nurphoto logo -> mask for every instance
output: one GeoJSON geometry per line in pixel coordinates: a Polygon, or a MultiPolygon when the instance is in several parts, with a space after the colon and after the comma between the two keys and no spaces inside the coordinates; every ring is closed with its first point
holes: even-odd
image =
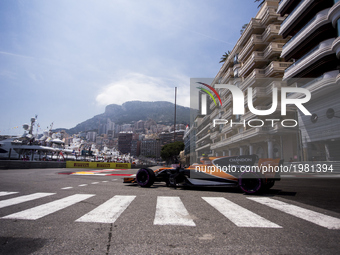
{"type": "MultiPolygon", "coordinates": [[[[287,112],[287,105],[293,105],[305,115],[313,115],[305,108],[304,104],[311,100],[311,94],[308,89],[299,87],[283,87],[279,88],[275,87],[271,88],[272,98],[270,109],[256,109],[253,103],[253,87],[247,87],[247,102],[245,103],[245,96],[242,90],[235,85],[229,84],[215,84],[214,87],[202,82],[195,82],[205,87],[196,87],[203,93],[200,93],[200,115],[207,115],[207,103],[208,99],[207,96],[208,94],[216,106],[218,105],[215,97],[217,98],[221,108],[225,107],[222,102],[220,94],[215,89],[222,89],[230,91],[232,100],[232,111],[233,115],[245,115],[245,105],[246,105],[251,113],[258,116],[267,116],[272,114],[277,110],[279,103],[281,116],[286,116],[287,112]],[[294,93],[298,93],[304,97],[300,96],[297,98],[289,98],[289,95],[294,93]],[[281,99],[279,102],[279,90],[280,89],[281,99]]],[[[265,122],[269,122],[273,128],[275,123],[280,121],[283,127],[296,127],[298,123],[295,119],[256,119],[244,120],[241,122],[236,122],[231,119],[229,120],[221,118],[218,118],[213,120],[213,126],[219,125],[223,125],[230,123],[231,126],[236,125],[240,125],[254,127],[262,127],[265,122]]]]}

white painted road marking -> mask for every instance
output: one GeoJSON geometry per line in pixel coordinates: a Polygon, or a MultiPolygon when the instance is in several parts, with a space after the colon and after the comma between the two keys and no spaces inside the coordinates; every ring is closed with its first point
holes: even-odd
{"type": "Polygon", "coordinates": [[[90,184],[98,184],[100,182],[93,182],[90,184]]]}
{"type": "Polygon", "coordinates": [[[135,198],[137,196],[122,196],[116,195],[90,212],[86,214],[80,218],[75,221],[78,222],[86,222],[107,223],[114,223],[122,213],[130,204],[135,198]]]}
{"type": "Polygon", "coordinates": [[[8,219],[14,219],[35,220],[41,218],[55,212],[60,210],[77,203],[95,195],[91,194],[76,194],[48,203],[29,209],[16,213],[3,217],[1,218],[8,219]]]}
{"type": "Polygon", "coordinates": [[[54,193],[33,193],[35,194],[26,195],[10,199],[0,201],[0,208],[1,208],[13,205],[18,204],[29,201],[41,198],[52,195],[56,194],[54,193]]]}
{"type": "Polygon", "coordinates": [[[74,187],[63,187],[65,188],[60,188],[64,190],[71,189],[74,187]]]}
{"type": "Polygon", "coordinates": [[[0,192],[0,196],[4,196],[18,193],[19,192],[0,192]]]}
{"type": "Polygon", "coordinates": [[[202,197],[203,201],[204,200],[216,209],[227,218],[239,227],[249,227],[270,228],[282,228],[282,227],[256,214],[230,201],[222,197],[202,197]]]}
{"type": "Polygon", "coordinates": [[[154,225],[171,225],[192,226],[196,226],[194,222],[190,216],[184,205],[179,197],[158,196],[157,199],[156,212],[154,221],[154,225]]]}
{"type": "Polygon", "coordinates": [[[87,186],[89,184],[82,184],[77,186],[84,187],[82,186],[87,186]]]}
{"type": "Polygon", "coordinates": [[[324,214],[316,212],[293,205],[280,201],[269,198],[263,197],[246,197],[249,199],[267,206],[278,210],[294,216],[299,218],[329,229],[340,229],[340,219],[334,217],[328,216],[324,214]]]}

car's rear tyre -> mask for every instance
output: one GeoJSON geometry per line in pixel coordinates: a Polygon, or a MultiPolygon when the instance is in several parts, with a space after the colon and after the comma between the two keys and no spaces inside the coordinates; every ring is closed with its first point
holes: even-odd
{"type": "Polygon", "coordinates": [[[238,183],[241,190],[247,194],[253,194],[259,192],[263,186],[263,181],[260,174],[253,172],[243,172],[239,177],[238,183]]]}
{"type": "Polygon", "coordinates": [[[274,185],[275,184],[275,180],[267,180],[267,183],[263,185],[263,190],[267,190],[271,189],[274,185]]]}
{"type": "Polygon", "coordinates": [[[140,168],[136,175],[136,180],[139,186],[144,187],[149,187],[154,184],[155,179],[155,175],[154,171],[148,168],[140,168]]]}

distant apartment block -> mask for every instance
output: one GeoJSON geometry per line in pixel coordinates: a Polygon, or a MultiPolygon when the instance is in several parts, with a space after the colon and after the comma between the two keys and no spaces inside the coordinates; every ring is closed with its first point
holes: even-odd
{"type": "Polygon", "coordinates": [[[147,157],[160,158],[161,144],[159,139],[151,139],[149,140],[145,140],[141,141],[141,144],[140,155],[147,157]]]}
{"type": "Polygon", "coordinates": [[[163,146],[167,144],[172,143],[176,141],[180,141],[183,142],[184,132],[184,130],[176,130],[175,135],[173,131],[171,132],[161,132],[163,133],[159,134],[159,138],[160,140],[161,146],[163,146]]]}

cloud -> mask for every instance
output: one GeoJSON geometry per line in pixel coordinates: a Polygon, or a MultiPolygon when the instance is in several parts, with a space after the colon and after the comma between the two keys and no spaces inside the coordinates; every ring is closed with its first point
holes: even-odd
{"type": "Polygon", "coordinates": [[[190,107],[189,89],[190,79],[182,75],[173,75],[172,77],[168,78],[153,77],[138,73],[127,73],[117,81],[109,84],[103,88],[101,92],[96,97],[96,102],[100,105],[117,104],[119,105],[125,102],[134,100],[145,101],[166,101],[174,103],[175,87],[177,87],[177,104],[180,105],[190,107]]]}

